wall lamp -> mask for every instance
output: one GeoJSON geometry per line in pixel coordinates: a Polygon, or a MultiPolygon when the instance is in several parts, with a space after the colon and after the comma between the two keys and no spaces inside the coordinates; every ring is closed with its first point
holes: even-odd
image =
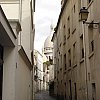
{"type": "Polygon", "coordinates": [[[90,22],[86,22],[88,17],[89,11],[88,13],[88,9],[85,8],[87,7],[82,7],[80,10],[80,14],[79,12],[80,16],[80,21],[83,21],[83,24],[88,24],[92,26],[93,26],[93,24],[99,25],[98,26],[100,32],[100,22],[96,23],[92,22],[94,21],[90,22]]]}

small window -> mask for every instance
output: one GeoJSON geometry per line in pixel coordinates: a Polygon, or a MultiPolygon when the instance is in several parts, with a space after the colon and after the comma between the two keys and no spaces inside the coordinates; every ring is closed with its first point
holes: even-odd
{"type": "Polygon", "coordinates": [[[84,53],[83,40],[83,35],[81,35],[80,40],[80,49],[81,53],[80,51],[81,55],[80,53],[81,56],[81,59],[84,58],[84,53]]]}
{"type": "Polygon", "coordinates": [[[74,6],[74,14],[75,12],[75,4],[74,6]]]}
{"type": "Polygon", "coordinates": [[[60,56],[60,67],[62,67],[62,53],[60,56]]]}
{"type": "Polygon", "coordinates": [[[70,36],[70,28],[68,28],[68,37],[67,38],[71,37],[70,36]]]}
{"type": "Polygon", "coordinates": [[[68,39],[70,36],[70,18],[69,16],[67,20],[68,30],[68,39]]]}
{"type": "Polygon", "coordinates": [[[84,58],[84,49],[83,47],[81,53],[82,51],[82,58],[84,58]]]}
{"type": "Polygon", "coordinates": [[[77,100],[77,90],[76,83],[74,83],[75,93],[75,100],[77,100]]]}
{"type": "Polygon", "coordinates": [[[64,56],[64,65],[66,71],[66,53],[64,56]]]}
{"type": "Polygon", "coordinates": [[[71,87],[72,83],[71,85],[71,80],[69,80],[69,84],[70,92],[70,100],[72,100],[72,85],[71,87]]]}
{"type": "Polygon", "coordinates": [[[68,53],[68,59],[69,67],[71,67],[71,50],[69,48],[68,53]]]}
{"type": "Polygon", "coordinates": [[[64,35],[64,44],[66,44],[66,35],[64,35]]]}
{"type": "Polygon", "coordinates": [[[91,41],[91,48],[93,52],[94,50],[94,41],[91,41]]]}
{"type": "Polygon", "coordinates": [[[92,83],[92,100],[96,100],[96,84],[94,83],[92,83]]]}
{"type": "Polygon", "coordinates": [[[76,62],[76,41],[73,45],[73,64],[77,63],[76,62]]]}

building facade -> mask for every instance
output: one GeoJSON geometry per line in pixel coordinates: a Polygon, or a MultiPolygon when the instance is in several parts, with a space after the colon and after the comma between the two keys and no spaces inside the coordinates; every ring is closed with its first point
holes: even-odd
{"type": "Polygon", "coordinates": [[[48,69],[46,62],[47,62],[47,58],[43,53],[43,90],[48,90],[49,88],[49,67],[48,69]]]}
{"type": "Polygon", "coordinates": [[[52,95],[54,91],[54,71],[53,58],[53,42],[51,41],[52,35],[53,30],[51,26],[51,33],[46,39],[44,43],[44,55],[45,55],[47,59],[44,63],[44,67],[43,65],[44,69],[44,79],[45,89],[48,90],[49,88],[49,93],[52,95]]]}
{"type": "Polygon", "coordinates": [[[83,100],[99,100],[100,91],[99,82],[99,74],[100,70],[99,65],[99,31],[99,24],[84,24],[80,19],[80,9],[84,7],[86,7],[88,10],[88,17],[87,22],[93,23],[97,23],[100,22],[100,19],[99,10],[97,10],[99,7],[99,0],[63,0],[62,6],[57,25],[55,32],[52,38],[52,40],[54,43],[54,56],[55,74],[54,80],[55,84],[55,93],[58,98],[58,100],[83,100]]]}
{"type": "Polygon", "coordinates": [[[1,43],[0,41],[1,49],[1,67],[2,65],[1,69],[3,74],[1,75],[0,76],[2,80],[2,87],[0,84],[0,98],[2,95],[2,99],[1,97],[0,100],[31,100],[33,99],[32,80],[33,76],[32,78],[33,59],[34,35],[35,30],[33,22],[34,3],[34,1],[32,0],[28,1],[28,0],[21,1],[23,0],[13,0],[15,1],[9,0],[1,0],[0,3],[5,14],[4,17],[7,21],[3,20],[2,16],[1,19],[1,21],[5,22],[6,24],[2,26],[5,27],[2,31],[1,33],[3,37],[0,36],[1,38],[1,43]],[[7,36],[2,34],[7,31],[4,30],[8,30],[7,36]],[[9,36],[11,37],[6,37],[9,36]],[[9,29],[8,27],[9,25],[9,29]],[[4,45],[5,43],[5,47],[4,45]],[[8,44],[10,45],[7,45],[8,44]]]}
{"type": "Polygon", "coordinates": [[[43,90],[43,55],[38,52],[40,51],[34,50],[34,83],[35,87],[34,85],[35,90],[35,94],[37,92],[39,92],[43,90]]]}

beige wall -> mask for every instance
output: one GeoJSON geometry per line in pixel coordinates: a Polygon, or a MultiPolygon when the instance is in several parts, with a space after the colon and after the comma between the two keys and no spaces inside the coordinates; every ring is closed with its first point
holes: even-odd
{"type": "Polygon", "coordinates": [[[56,63],[57,68],[57,72],[55,69],[55,73],[58,73],[57,75],[55,74],[55,81],[57,84],[55,88],[58,86],[58,94],[64,96],[65,100],[67,99],[69,100],[71,95],[70,94],[70,85],[69,80],[71,80],[71,86],[72,96],[72,100],[75,100],[75,85],[76,83],[77,99],[78,100],[87,100],[87,96],[88,96],[88,100],[92,100],[92,99],[96,92],[96,100],[99,100],[99,95],[100,91],[99,84],[99,44],[99,35],[98,24],[97,26],[95,25],[92,27],[98,27],[93,29],[94,50],[95,51],[90,52],[89,36],[92,34],[92,30],[89,34],[89,31],[92,29],[89,29],[87,24],[84,24],[84,26],[80,20],[79,22],[79,12],[80,8],[84,6],[88,8],[89,14],[87,22],[95,21],[93,22],[99,22],[100,18],[99,13],[99,0],[94,0],[96,1],[91,0],[91,1],[88,5],[87,0],[80,2],[77,0],[70,0],[69,2],[68,0],[63,10],[62,11],[58,25],[56,33],[57,33],[57,36],[55,36],[54,41],[53,39],[55,45],[54,46],[54,55],[56,63]],[[81,58],[81,48],[83,44],[84,50],[84,56],[85,57],[81,58]],[[81,45],[81,40],[80,38],[82,35],[83,33],[83,42],[81,45]],[[68,32],[68,28],[70,28],[70,37],[68,33],[68,32]],[[66,53],[66,61],[64,60],[64,56],[66,53]],[[56,55],[56,47],[58,48],[57,53],[56,55]],[[69,60],[71,60],[70,62],[71,66],[69,66],[69,60]],[[62,62],[60,61],[61,57],[62,54],[62,62]],[[96,90],[94,90],[94,94],[92,89],[93,89],[96,88],[96,90]],[[95,87],[91,86],[95,83],[95,87]],[[70,18],[69,23],[68,21],[68,17],[70,18]],[[66,71],[65,68],[65,61],[66,63],[66,71]],[[65,39],[64,40],[64,35],[67,38],[65,39]],[[75,43],[75,48],[73,47],[74,45],[75,43]],[[63,88],[63,92],[61,89],[61,88],[63,88]],[[70,56],[69,53],[69,49],[70,51],[70,56]],[[66,97],[65,99],[65,95],[66,93],[66,97]],[[66,87],[65,85],[66,82],[66,87]],[[87,91],[88,88],[88,93],[87,91]],[[65,29],[64,28],[65,25],[65,29]],[[57,44],[56,42],[57,40],[57,44]],[[58,78],[58,82],[57,80],[58,78]],[[62,84],[61,82],[62,80],[62,84]]]}
{"type": "Polygon", "coordinates": [[[15,98],[17,98],[14,100],[32,100],[32,91],[31,93],[32,89],[32,76],[30,72],[30,70],[26,64],[25,61],[24,62],[22,58],[19,53],[18,58],[18,60],[16,72],[16,77],[15,82],[16,82],[15,86],[16,88],[15,92],[16,92],[15,98]]]}

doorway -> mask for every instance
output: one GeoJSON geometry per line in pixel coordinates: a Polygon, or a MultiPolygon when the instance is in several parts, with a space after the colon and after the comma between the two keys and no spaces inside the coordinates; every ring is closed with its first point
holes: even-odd
{"type": "Polygon", "coordinates": [[[3,77],[3,48],[0,44],[0,100],[2,100],[2,89],[3,77]]]}

